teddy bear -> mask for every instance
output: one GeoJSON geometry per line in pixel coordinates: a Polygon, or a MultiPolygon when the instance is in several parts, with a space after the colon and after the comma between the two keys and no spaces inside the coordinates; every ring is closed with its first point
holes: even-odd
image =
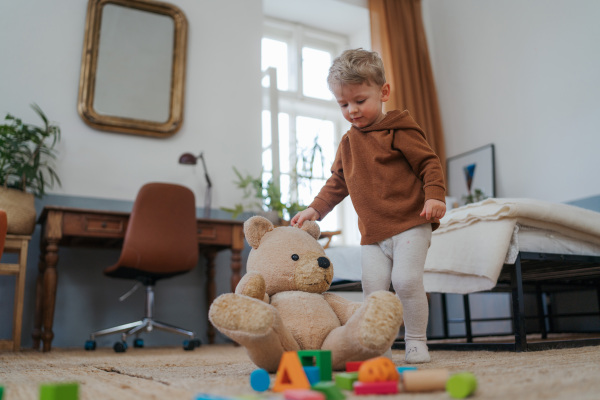
{"type": "Polygon", "coordinates": [[[215,328],[245,348],[250,359],[260,368],[273,372],[277,370],[283,353],[288,351],[309,350],[331,350],[333,370],[343,370],[347,361],[361,361],[380,356],[389,350],[402,324],[403,307],[400,301],[393,293],[386,291],[374,292],[362,302],[353,302],[333,293],[327,292],[333,279],[333,266],[319,242],[320,229],[317,223],[310,221],[303,222],[302,228],[287,226],[276,227],[264,217],[254,216],[244,222],[244,235],[251,248],[247,261],[246,272],[233,293],[221,294],[212,304],[209,310],[209,319],[215,328]]]}

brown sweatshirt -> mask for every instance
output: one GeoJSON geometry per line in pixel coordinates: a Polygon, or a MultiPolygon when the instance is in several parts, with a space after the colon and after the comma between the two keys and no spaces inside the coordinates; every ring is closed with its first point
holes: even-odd
{"type": "MultiPolygon", "coordinates": [[[[419,225],[432,222],[419,216],[427,199],[435,199],[445,202],[445,187],[443,173],[439,159],[427,142],[424,133],[407,111],[390,111],[381,122],[359,129],[352,127],[342,138],[331,170],[332,174],[310,206],[319,212],[321,220],[349,194],[357,214],[362,245],[375,243],[419,225]]],[[[440,225],[437,220],[431,224],[434,231],[440,225]]]]}

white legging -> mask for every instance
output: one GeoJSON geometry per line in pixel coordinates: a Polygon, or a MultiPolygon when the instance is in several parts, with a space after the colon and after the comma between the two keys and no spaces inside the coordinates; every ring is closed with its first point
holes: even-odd
{"type": "Polygon", "coordinates": [[[431,224],[423,224],[410,229],[397,235],[374,244],[361,246],[362,285],[365,298],[374,291],[390,289],[390,283],[403,304],[405,332],[405,341],[410,340],[426,341],[426,333],[428,318],[428,304],[423,282],[424,265],[432,234],[431,224]]]}

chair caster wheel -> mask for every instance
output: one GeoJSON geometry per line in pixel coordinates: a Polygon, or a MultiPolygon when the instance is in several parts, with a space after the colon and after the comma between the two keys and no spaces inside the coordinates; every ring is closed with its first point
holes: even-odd
{"type": "Polygon", "coordinates": [[[194,340],[185,340],[183,343],[183,349],[189,351],[189,350],[193,350],[197,347],[200,347],[201,343],[200,340],[196,339],[192,339],[194,340]]]}
{"type": "Polygon", "coordinates": [[[136,348],[143,348],[144,346],[144,340],[140,338],[136,338],[133,343],[133,347],[136,348]]]}
{"type": "Polygon", "coordinates": [[[85,343],[84,348],[85,350],[90,351],[95,350],[96,348],[96,341],[92,340],[87,340],[85,343]]]}
{"type": "Polygon", "coordinates": [[[118,353],[125,352],[127,349],[127,343],[124,341],[120,341],[122,342],[116,342],[113,347],[114,351],[118,353]]]}

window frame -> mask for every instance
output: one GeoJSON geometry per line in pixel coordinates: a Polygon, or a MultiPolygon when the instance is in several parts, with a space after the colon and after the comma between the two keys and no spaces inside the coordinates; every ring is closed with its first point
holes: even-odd
{"type": "MultiPolygon", "coordinates": [[[[344,119],[337,103],[333,97],[329,100],[310,97],[303,94],[302,60],[302,47],[308,47],[329,52],[333,59],[349,46],[349,37],[308,27],[304,25],[272,18],[265,18],[262,38],[282,41],[288,44],[288,90],[274,90],[269,86],[263,86],[263,111],[271,111],[270,102],[271,96],[276,95],[277,99],[276,112],[288,114],[290,123],[289,129],[290,141],[289,163],[291,171],[283,173],[277,171],[278,176],[290,174],[290,199],[295,202],[298,198],[297,180],[293,173],[293,166],[297,165],[298,157],[296,145],[296,119],[300,116],[331,121],[334,125],[334,149],[337,147],[342,136],[349,128],[348,122],[344,119]]],[[[266,151],[271,150],[273,169],[264,173],[271,173],[274,177],[280,161],[279,156],[279,137],[271,138],[271,145],[263,148],[262,155],[266,151]]],[[[344,232],[346,200],[336,207],[340,210],[337,214],[337,226],[344,232]]],[[[343,235],[336,240],[343,243],[343,235]]],[[[263,71],[263,76],[268,75],[268,71],[263,71]]],[[[331,167],[325,166],[327,170],[331,167]]]]}

